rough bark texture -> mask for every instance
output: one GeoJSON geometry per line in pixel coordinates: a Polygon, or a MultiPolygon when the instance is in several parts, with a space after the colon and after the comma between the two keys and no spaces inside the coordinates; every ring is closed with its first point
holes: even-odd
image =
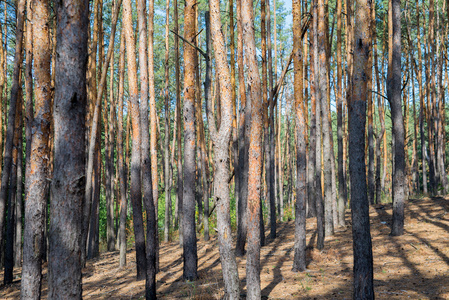
{"type": "MultiPolygon", "coordinates": [[[[148,46],[149,48],[147,52],[147,31],[146,4],[145,0],[137,0],[138,20],[139,44],[140,88],[140,107],[141,129],[141,154],[142,186],[143,200],[146,211],[146,219],[147,223],[146,230],[147,235],[146,244],[146,266],[145,275],[146,273],[145,293],[146,299],[156,299],[156,272],[157,268],[156,263],[157,243],[157,224],[156,220],[154,196],[152,177],[152,163],[150,155],[150,145],[148,111],[148,98],[150,89],[150,100],[154,95],[153,47],[154,6],[154,0],[149,0],[148,23],[149,41],[148,46]],[[147,62],[147,53],[149,58],[147,62]]],[[[152,137],[156,131],[153,131],[152,137]]]]}
{"type": "MultiPolygon", "coordinates": [[[[125,63],[125,41],[124,34],[121,32],[120,43],[119,75],[118,98],[118,131],[117,140],[118,162],[119,175],[120,197],[120,226],[118,235],[119,239],[120,261],[118,266],[122,267],[126,266],[126,222],[128,201],[127,194],[127,183],[128,175],[126,165],[124,165],[123,132],[123,109],[124,87],[125,63]]],[[[124,147],[128,147],[127,143],[124,147]]]]}
{"type": "Polygon", "coordinates": [[[25,213],[24,250],[21,290],[21,299],[40,299],[40,289],[42,280],[41,263],[41,246],[43,242],[46,218],[48,190],[49,165],[50,149],[49,145],[51,117],[51,80],[50,67],[51,53],[48,23],[49,13],[49,4],[47,0],[35,0],[33,4],[33,11],[34,69],[36,82],[35,113],[33,127],[33,132],[30,151],[30,165],[27,171],[25,213]]]}
{"type": "Polygon", "coordinates": [[[392,52],[392,63],[389,67],[388,73],[387,86],[388,97],[390,102],[393,126],[394,144],[394,162],[393,185],[393,212],[392,235],[402,235],[404,228],[404,217],[405,187],[406,183],[405,172],[404,134],[404,125],[401,106],[401,35],[400,12],[400,1],[396,0],[392,0],[393,37],[392,52]]]}
{"type": "Polygon", "coordinates": [[[261,295],[260,282],[260,248],[261,244],[260,229],[260,219],[261,205],[260,201],[261,181],[263,157],[262,153],[263,115],[260,75],[257,64],[255,39],[254,30],[253,4],[251,0],[244,0],[241,4],[242,22],[245,57],[245,65],[248,70],[247,84],[247,100],[251,106],[251,124],[249,140],[248,179],[248,199],[247,220],[248,232],[247,238],[248,248],[246,269],[247,277],[247,299],[260,299],[261,295]]]}
{"type": "MultiPolygon", "coordinates": [[[[316,128],[315,151],[315,181],[314,185],[315,195],[315,201],[317,216],[317,248],[321,250],[324,248],[325,227],[324,212],[324,206],[322,194],[321,175],[322,166],[321,159],[321,139],[322,135],[321,118],[321,105],[320,77],[318,41],[319,40],[318,19],[318,10],[317,5],[314,6],[313,14],[314,32],[313,36],[314,42],[314,75],[315,93],[316,103],[315,118],[316,128]]],[[[316,2],[317,3],[317,0],[313,0],[316,2]]],[[[324,85],[325,83],[325,77],[324,80],[324,85]]]]}
{"type": "Polygon", "coordinates": [[[338,159],[338,198],[337,202],[338,220],[339,226],[345,226],[345,205],[347,201],[347,186],[345,174],[345,170],[343,160],[343,111],[342,113],[343,108],[342,101],[343,103],[342,90],[342,52],[341,46],[342,38],[342,21],[341,23],[342,0],[337,0],[337,54],[337,83],[336,81],[337,89],[336,103],[337,109],[337,129],[338,159]]]}
{"type": "Polygon", "coordinates": [[[370,54],[370,1],[364,0],[357,0],[354,31],[355,42],[354,49],[354,71],[352,80],[353,84],[352,89],[352,97],[348,104],[349,114],[349,154],[349,160],[351,191],[351,201],[354,265],[354,283],[353,299],[374,299],[373,282],[373,266],[372,245],[370,233],[369,212],[369,204],[367,194],[365,157],[365,136],[366,114],[367,88],[367,72],[371,71],[368,67],[368,61],[370,54]]]}
{"type": "Polygon", "coordinates": [[[245,253],[245,246],[247,235],[247,205],[248,183],[248,149],[249,145],[250,111],[250,105],[247,105],[246,96],[244,70],[243,45],[243,33],[242,20],[241,1],[237,1],[237,25],[238,35],[237,48],[238,56],[237,60],[238,68],[239,90],[241,110],[240,108],[239,135],[238,169],[236,170],[236,175],[238,176],[239,188],[238,192],[239,196],[237,206],[237,232],[236,255],[242,257],[245,253]]]}
{"type": "Polygon", "coordinates": [[[9,108],[6,135],[6,140],[4,146],[3,166],[0,190],[0,245],[4,245],[5,220],[6,214],[6,205],[8,194],[12,164],[12,157],[14,134],[15,129],[16,109],[20,89],[19,82],[20,72],[22,64],[23,50],[22,52],[23,44],[22,42],[23,38],[24,16],[25,12],[25,0],[19,0],[17,6],[17,14],[16,33],[15,42],[16,40],[14,59],[14,68],[12,76],[12,84],[10,94],[9,108]]]}
{"type": "MultiPolygon", "coordinates": [[[[195,129],[195,63],[195,49],[189,45],[185,45],[184,54],[184,105],[183,109],[184,119],[184,163],[183,206],[183,240],[184,278],[188,280],[194,280],[198,277],[197,270],[197,265],[198,259],[197,252],[195,224],[195,142],[196,138],[195,129]]],[[[192,0],[186,1],[184,13],[184,38],[191,42],[195,36],[195,8],[196,2],[192,0]]]]}
{"type": "Polygon", "coordinates": [[[220,256],[222,267],[226,293],[228,299],[239,299],[240,295],[239,290],[239,280],[236,259],[232,245],[232,238],[230,213],[229,164],[230,158],[228,147],[231,139],[232,123],[233,116],[232,109],[233,105],[232,102],[231,79],[229,67],[227,62],[225,40],[221,29],[222,23],[220,17],[220,4],[218,0],[209,1],[211,30],[215,55],[216,65],[220,75],[218,79],[220,82],[221,120],[220,126],[218,132],[216,127],[213,112],[209,111],[208,115],[209,125],[214,148],[215,171],[214,176],[214,195],[217,206],[217,221],[220,256]]]}
{"type": "Polygon", "coordinates": [[[50,209],[51,219],[49,235],[49,299],[82,299],[81,252],[82,212],[85,188],[85,164],[86,160],[85,149],[86,79],[88,27],[88,1],[82,0],[64,0],[58,3],[57,14],[57,34],[55,82],[54,113],[54,128],[55,132],[54,143],[54,171],[50,209]]]}
{"type": "Polygon", "coordinates": [[[146,263],[145,246],[145,240],[143,224],[142,209],[141,171],[141,123],[139,107],[139,92],[137,82],[137,67],[136,62],[134,30],[132,24],[132,9],[130,0],[125,0],[123,14],[123,28],[125,36],[126,46],[128,73],[129,95],[129,111],[131,115],[132,133],[131,171],[130,195],[133,209],[133,220],[135,239],[136,255],[137,275],[137,279],[141,280],[145,278],[146,263]]]}
{"type": "Polygon", "coordinates": [[[166,12],[165,35],[165,85],[164,89],[165,121],[164,156],[164,169],[165,183],[164,181],[165,189],[165,209],[164,232],[164,242],[168,242],[169,240],[171,209],[171,166],[171,162],[169,154],[170,130],[170,114],[169,91],[169,24],[169,18],[170,0],[166,0],[166,12]]]}
{"type": "MultiPolygon", "coordinates": [[[[324,185],[324,210],[325,236],[330,236],[334,234],[333,221],[333,215],[332,204],[333,200],[332,193],[332,167],[331,163],[332,159],[331,136],[331,126],[328,118],[329,108],[327,99],[328,87],[327,79],[328,75],[327,68],[327,43],[325,7],[324,0],[318,0],[318,58],[317,56],[318,62],[318,100],[321,106],[322,124],[323,165],[324,185]]],[[[321,159],[318,155],[316,159],[321,159]]],[[[316,119],[319,120],[318,114],[316,119]]]]}
{"type": "Polygon", "coordinates": [[[303,66],[301,28],[301,9],[299,0],[293,1],[293,14],[294,68],[295,75],[294,80],[295,105],[296,117],[296,132],[297,138],[296,151],[296,167],[297,171],[296,186],[295,221],[295,242],[294,246],[295,250],[293,265],[293,271],[304,271],[306,268],[306,198],[307,194],[306,185],[306,141],[305,143],[306,131],[305,118],[303,113],[304,111],[303,88],[303,66]]]}

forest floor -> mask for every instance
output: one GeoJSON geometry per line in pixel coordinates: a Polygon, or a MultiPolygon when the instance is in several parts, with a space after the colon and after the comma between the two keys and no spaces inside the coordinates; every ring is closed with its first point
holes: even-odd
{"type": "MultiPolygon", "coordinates": [[[[406,205],[406,216],[405,235],[398,237],[389,236],[390,230],[389,226],[392,212],[390,204],[377,205],[370,208],[374,261],[374,285],[377,299],[449,299],[449,198],[410,199],[406,205]]],[[[294,236],[294,222],[278,223],[278,237],[274,240],[267,238],[267,242],[261,251],[261,284],[263,299],[352,299],[352,237],[350,223],[350,214],[348,210],[346,217],[348,228],[337,230],[334,236],[326,238],[324,250],[316,250],[316,219],[307,219],[308,266],[306,272],[296,273],[291,271],[292,267],[294,236]]],[[[199,281],[187,282],[182,279],[182,249],[176,242],[160,244],[160,271],[157,276],[157,291],[159,299],[219,299],[224,295],[217,238],[213,236],[209,242],[198,240],[198,263],[199,281]]],[[[132,248],[127,254],[128,266],[122,269],[118,268],[118,252],[102,253],[98,259],[89,261],[83,272],[83,299],[144,299],[144,281],[135,282],[135,254],[132,248]]],[[[0,287],[0,299],[18,299],[20,291],[20,268],[15,273],[16,278],[13,284],[0,287]]],[[[237,258],[242,298],[246,296],[245,264],[246,258],[237,258]]],[[[47,296],[47,280],[43,282],[43,299],[47,296]]],[[[47,270],[45,265],[44,271],[45,279],[47,270]]]]}

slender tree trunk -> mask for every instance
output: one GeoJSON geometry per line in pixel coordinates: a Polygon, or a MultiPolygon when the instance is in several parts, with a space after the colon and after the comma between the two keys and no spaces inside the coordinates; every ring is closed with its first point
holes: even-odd
{"type": "MultiPolygon", "coordinates": [[[[316,217],[317,215],[316,198],[315,185],[316,161],[316,81],[317,79],[315,75],[315,52],[314,50],[316,45],[313,36],[314,34],[312,33],[310,57],[310,93],[311,101],[310,105],[311,109],[310,114],[310,130],[308,158],[308,177],[307,181],[308,187],[308,197],[307,208],[308,212],[307,217],[316,217]]],[[[311,29],[315,31],[314,27],[311,29]]],[[[290,170],[289,174],[292,172],[290,170]]],[[[286,199],[290,199],[289,197],[286,199]]],[[[289,166],[290,169],[290,163],[289,166]]]]}
{"type": "Polygon", "coordinates": [[[337,61],[337,80],[336,84],[337,88],[336,104],[337,108],[337,138],[338,152],[337,156],[338,162],[338,201],[337,205],[338,217],[338,226],[345,226],[345,204],[347,201],[347,187],[345,175],[345,171],[343,161],[343,115],[342,80],[342,41],[342,22],[341,18],[342,12],[342,0],[337,0],[337,51],[336,55],[337,61]]]}
{"type": "Polygon", "coordinates": [[[354,257],[354,283],[353,299],[374,299],[373,280],[373,265],[372,246],[370,233],[369,212],[369,203],[367,195],[365,156],[365,137],[367,90],[367,73],[371,72],[368,61],[369,60],[371,44],[370,19],[370,2],[365,0],[357,0],[355,17],[354,36],[356,42],[354,49],[354,71],[352,81],[353,85],[352,90],[352,99],[348,102],[349,118],[349,160],[351,191],[351,208],[353,224],[352,225],[354,257]]]}
{"type": "MultiPolygon", "coordinates": [[[[183,275],[186,280],[196,280],[198,276],[197,271],[197,261],[198,263],[195,223],[195,142],[196,138],[195,129],[195,69],[196,67],[194,63],[195,59],[196,51],[192,46],[186,45],[184,51],[184,106],[183,110],[184,116],[184,164],[183,207],[183,247],[184,269],[183,275]]],[[[184,38],[189,41],[193,40],[195,36],[195,8],[196,2],[189,0],[186,3],[184,13],[184,38]]]]}
{"type": "Polygon", "coordinates": [[[400,1],[396,0],[392,0],[393,38],[393,43],[390,48],[393,55],[391,64],[389,68],[387,84],[388,98],[390,102],[393,126],[394,144],[394,162],[393,185],[393,214],[392,235],[403,235],[404,218],[405,186],[405,164],[404,141],[404,126],[401,105],[401,37],[400,14],[400,1]]]}
{"type": "Polygon", "coordinates": [[[170,224],[171,206],[171,191],[170,182],[171,174],[170,170],[171,168],[170,164],[171,164],[169,149],[170,137],[170,121],[169,86],[169,16],[170,0],[166,0],[166,12],[165,35],[165,85],[164,89],[165,119],[164,159],[165,191],[165,209],[164,232],[164,241],[167,242],[169,241],[170,224]]]}
{"type": "Polygon", "coordinates": [[[10,183],[10,177],[12,166],[12,156],[15,124],[16,114],[16,108],[18,101],[20,87],[19,82],[20,72],[22,64],[23,50],[23,33],[25,9],[25,0],[18,0],[17,13],[16,34],[15,39],[16,43],[15,47],[14,62],[10,95],[8,119],[6,134],[6,138],[4,146],[3,166],[0,190],[0,245],[4,244],[5,221],[6,213],[6,205],[10,183]]]}
{"type": "MultiPolygon", "coordinates": [[[[120,193],[120,219],[119,238],[120,260],[119,266],[122,267],[126,266],[126,250],[127,246],[126,239],[126,224],[128,200],[127,195],[127,186],[128,176],[127,167],[124,163],[124,158],[123,154],[124,150],[123,143],[123,109],[124,87],[125,65],[125,36],[123,32],[120,33],[120,48],[119,71],[118,101],[118,131],[117,140],[118,162],[119,175],[120,193]]],[[[127,148],[129,144],[125,144],[125,148],[127,148]]]]}
{"type": "Polygon", "coordinates": [[[88,32],[88,14],[89,8],[88,1],[62,0],[57,9],[57,18],[58,22],[57,33],[58,42],[56,46],[57,53],[55,75],[54,120],[55,139],[54,171],[52,185],[52,193],[50,209],[51,213],[51,219],[49,235],[50,244],[49,253],[49,291],[48,295],[50,299],[62,298],[71,299],[80,299],[82,295],[81,253],[82,211],[84,196],[85,180],[85,123],[87,98],[86,87],[87,48],[88,32]]]}
{"type": "MultiPolygon", "coordinates": [[[[107,71],[114,49],[113,45],[114,45],[116,26],[121,6],[122,0],[118,0],[115,9],[111,27],[110,39],[108,52],[102,70],[99,86],[97,92],[96,85],[96,80],[90,79],[90,85],[89,89],[93,89],[94,94],[91,94],[91,90],[89,90],[89,98],[94,97],[91,100],[95,99],[94,113],[92,117],[92,124],[89,139],[88,157],[86,173],[86,188],[85,201],[83,213],[83,235],[82,239],[83,243],[82,247],[83,255],[82,261],[84,265],[84,260],[87,237],[88,237],[89,224],[91,217],[92,208],[97,206],[92,204],[98,200],[96,196],[97,193],[99,181],[96,181],[96,176],[99,176],[98,168],[95,164],[99,164],[99,160],[95,161],[95,154],[98,158],[99,136],[99,130],[102,124],[99,124],[101,108],[101,99],[105,88],[107,71]]],[[[87,256],[91,257],[95,251],[92,250],[92,240],[90,237],[89,242],[89,246],[90,252],[87,256]]],[[[97,58],[92,51],[90,60],[97,58]]],[[[93,74],[87,76],[95,76],[95,70],[90,70],[88,71],[93,74]]]]}
{"type": "Polygon", "coordinates": [[[295,250],[293,266],[293,271],[297,272],[306,270],[306,197],[307,193],[306,182],[306,144],[305,140],[306,134],[306,130],[304,112],[303,87],[303,63],[302,50],[301,27],[301,2],[297,0],[293,4],[293,15],[294,65],[295,76],[294,79],[294,86],[296,121],[297,148],[296,167],[297,171],[296,186],[295,219],[295,250]]]}
{"type": "Polygon", "coordinates": [[[50,70],[51,54],[48,20],[49,16],[49,4],[47,0],[33,2],[33,15],[34,64],[34,71],[36,75],[36,94],[34,124],[34,133],[31,141],[29,170],[27,167],[26,178],[25,225],[24,236],[24,261],[22,271],[21,299],[40,299],[41,293],[42,272],[41,259],[43,254],[41,245],[43,244],[46,219],[47,201],[49,185],[47,179],[49,177],[50,135],[52,93],[51,88],[51,74],[50,70]]]}
{"type": "Polygon", "coordinates": [[[261,295],[260,282],[260,214],[261,210],[260,201],[260,192],[262,168],[262,124],[263,118],[260,76],[257,65],[254,29],[253,2],[249,0],[244,0],[241,4],[241,8],[244,49],[245,51],[245,65],[248,70],[248,87],[247,100],[251,106],[251,118],[248,169],[248,215],[247,219],[248,231],[248,248],[246,269],[247,273],[247,283],[248,299],[260,299],[261,295]]]}
{"type": "MultiPolygon", "coordinates": [[[[17,202],[16,200],[18,183],[17,180],[18,179],[17,172],[19,162],[18,160],[19,137],[22,133],[21,121],[22,115],[22,107],[23,95],[22,90],[20,87],[18,101],[16,109],[15,131],[13,145],[14,145],[12,153],[12,163],[13,165],[11,169],[10,180],[10,184],[8,198],[8,214],[6,227],[5,250],[4,264],[5,268],[4,273],[4,283],[9,284],[13,282],[14,254],[14,232],[15,234],[16,206],[17,202]]],[[[19,81],[19,86],[23,85],[21,78],[19,81]]]]}
{"type": "MultiPolygon", "coordinates": [[[[176,135],[177,143],[177,204],[178,214],[175,214],[175,218],[182,220],[179,223],[179,241],[181,246],[183,243],[183,231],[182,227],[183,211],[183,174],[182,151],[181,131],[182,127],[181,105],[180,76],[179,47],[178,28],[178,7],[177,0],[174,0],[174,30],[176,34],[174,41],[175,55],[175,66],[176,88],[176,110],[177,118],[176,122],[177,126],[177,137],[176,135]]],[[[178,223],[176,219],[174,223],[178,223]]]]}
{"type": "MultiPolygon", "coordinates": [[[[151,148],[149,132],[148,107],[148,97],[150,100],[150,104],[155,101],[154,86],[154,66],[153,43],[154,21],[154,0],[149,0],[148,21],[148,45],[146,39],[147,37],[146,0],[138,0],[137,5],[138,15],[139,47],[140,84],[140,105],[141,139],[141,168],[143,201],[146,211],[146,220],[147,224],[146,229],[147,236],[146,245],[146,276],[145,291],[146,299],[156,299],[156,275],[158,268],[157,259],[158,245],[157,232],[158,230],[156,213],[157,201],[152,198],[156,196],[153,190],[154,187],[152,175],[153,170],[152,165],[153,161],[150,155],[151,148]]],[[[154,114],[155,107],[152,107],[150,111],[154,114]]],[[[155,136],[156,131],[152,131],[152,137],[155,136]]]]}
{"type": "Polygon", "coordinates": [[[239,139],[238,170],[236,170],[236,174],[238,177],[239,189],[237,224],[237,233],[236,256],[243,256],[245,252],[245,246],[247,235],[247,206],[248,184],[248,154],[249,140],[250,118],[251,108],[250,103],[246,101],[245,81],[244,72],[243,41],[243,33],[242,14],[241,1],[237,1],[237,18],[238,40],[237,44],[238,58],[237,60],[239,85],[240,105],[239,139]]]}
{"type": "Polygon", "coordinates": [[[138,281],[144,279],[146,275],[146,263],[145,240],[143,224],[142,209],[141,163],[141,123],[139,105],[139,92],[137,82],[137,63],[135,52],[135,42],[134,31],[132,23],[132,9],[130,0],[124,0],[123,22],[127,53],[128,78],[129,90],[129,113],[131,114],[132,134],[131,171],[130,198],[131,196],[133,211],[133,220],[135,239],[136,254],[137,276],[138,281]]]}
{"type": "MultiPolygon", "coordinates": [[[[314,69],[315,97],[317,102],[315,108],[316,137],[315,142],[315,181],[314,185],[315,195],[315,202],[317,214],[317,248],[320,250],[324,248],[325,226],[324,204],[322,198],[321,175],[322,166],[321,159],[321,139],[322,135],[321,128],[321,104],[320,106],[321,93],[319,85],[320,78],[319,74],[318,37],[318,9],[316,4],[314,7],[313,12],[314,32],[313,36],[314,44],[314,69]]],[[[315,0],[315,4],[319,3],[315,0]]]]}

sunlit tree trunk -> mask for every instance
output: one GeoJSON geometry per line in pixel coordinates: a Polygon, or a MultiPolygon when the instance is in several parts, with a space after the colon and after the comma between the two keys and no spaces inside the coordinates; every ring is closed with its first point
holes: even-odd
{"type": "Polygon", "coordinates": [[[169,153],[170,131],[170,119],[169,86],[169,22],[169,18],[170,0],[166,0],[166,12],[165,35],[165,81],[164,94],[165,116],[165,124],[164,155],[164,171],[165,179],[164,183],[165,187],[165,209],[164,232],[164,241],[167,242],[169,241],[170,224],[171,208],[171,188],[170,183],[171,179],[171,169],[170,165],[171,163],[169,153]]]}
{"type": "Polygon", "coordinates": [[[295,220],[295,250],[293,266],[293,271],[304,271],[306,268],[306,200],[307,196],[306,181],[306,140],[305,142],[306,130],[304,112],[303,83],[303,57],[301,31],[301,4],[299,0],[293,1],[293,19],[294,65],[294,90],[296,121],[297,148],[296,165],[297,172],[296,185],[295,220]]]}
{"type": "Polygon", "coordinates": [[[248,101],[251,106],[251,122],[249,139],[248,182],[248,207],[247,211],[248,215],[247,219],[248,233],[247,237],[248,249],[246,266],[248,299],[260,299],[261,295],[260,282],[260,214],[261,210],[260,201],[260,192],[262,169],[262,136],[263,114],[260,76],[257,64],[254,27],[253,4],[251,0],[243,0],[241,4],[242,23],[245,58],[245,65],[248,70],[247,85],[247,90],[248,101]]]}
{"type": "MultiPolygon", "coordinates": [[[[233,106],[231,87],[231,76],[227,60],[224,35],[221,31],[220,10],[219,0],[213,0],[209,2],[211,30],[215,55],[216,66],[220,74],[219,80],[220,84],[221,116],[221,123],[219,129],[217,129],[211,105],[208,105],[209,109],[208,114],[209,127],[214,148],[214,160],[215,164],[214,181],[214,195],[217,199],[217,222],[220,254],[226,293],[228,299],[240,299],[239,286],[239,280],[236,260],[232,245],[231,223],[230,216],[229,169],[229,155],[228,146],[231,139],[233,114],[232,110],[233,106]]],[[[209,24],[206,20],[206,32],[209,24]]]]}
{"type": "Polygon", "coordinates": [[[140,280],[144,279],[146,275],[146,263],[145,240],[143,224],[142,207],[141,165],[141,125],[139,101],[139,92],[137,82],[137,61],[135,51],[135,42],[134,31],[132,23],[132,6],[130,0],[124,0],[123,23],[123,28],[125,36],[127,60],[128,72],[129,98],[129,107],[128,111],[131,115],[132,133],[132,141],[131,164],[130,169],[131,173],[130,194],[133,209],[133,220],[135,239],[137,273],[137,279],[140,280]]]}

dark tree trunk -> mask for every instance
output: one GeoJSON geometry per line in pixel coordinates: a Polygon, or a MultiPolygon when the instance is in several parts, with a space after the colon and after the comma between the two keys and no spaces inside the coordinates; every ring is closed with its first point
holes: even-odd
{"type": "Polygon", "coordinates": [[[4,245],[5,220],[6,214],[6,204],[8,196],[8,192],[10,187],[10,177],[12,165],[12,160],[13,144],[15,132],[16,107],[18,102],[20,86],[19,83],[20,79],[23,54],[23,42],[22,44],[23,36],[24,19],[25,11],[25,0],[19,0],[17,6],[17,20],[15,42],[16,40],[14,59],[14,68],[12,76],[12,84],[10,94],[9,108],[5,143],[4,149],[3,165],[0,192],[0,245],[4,245]]]}
{"type": "MultiPolygon", "coordinates": [[[[146,276],[145,291],[146,299],[156,299],[156,257],[158,241],[157,240],[157,223],[156,221],[154,195],[152,177],[152,163],[150,155],[149,118],[148,120],[149,113],[148,100],[149,90],[154,89],[153,52],[154,0],[150,0],[148,14],[149,34],[148,53],[147,50],[147,38],[146,0],[137,1],[138,18],[139,40],[139,54],[140,76],[141,87],[140,96],[141,146],[142,189],[144,203],[146,211],[146,220],[147,224],[146,229],[147,236],[146,245],[146,276]],[[147,54],[149,61],[147,63],[147,54]]],[[[155,94],[150,92],[151,97],[155,94]]]]}
{"type": "Polygon", "coordinates": [[[88,16],[89,6],[88,1],[62,0],[59,4],[57,10],[57,35],[55,79],[54,114],[54,128],[55,132],[54,145],[54,172],[52,184],[51,209],[51,221],[49,235],[50,244],[49,253],[49,298],[81,299],[82,295],[81,252],[82,212],[86,180],[85,175],[86,151],[85,144],[86,90],[86,79],[88,27],[88,16]]]}
{"type": "Polygon", "coordinates": [[[239,185],[237,209],[237,233],[236,256],[242,256],[245,254],[245,246],[247,235],[247,222],[246,218],[247,214],[248,175],[248,157],[250,118],[250,105],[247,105],[246,97],[244,71],[243,44],[243,35],[242,20],[241,1],[237,1],[237,20],[238,38],[237,47],[238,57],[237,62],[238,68],[239,90],[241,109],[240,107],[239,138],[238,169],[235,170],[239,185]]]}
{"type": "Polygon", "coordinates": [[[120,196],[120,225],[118,237],[119,237],[120,261],[119,266],[122,267],[126,266],[126,250],[127,246],[126,239],[126,224],[128,200],[127,193],[127,188],[128,174],[127,167],[124,163],[124,147],[127,148],[127,144],[123,145],[123,110],[124,86],[125,64],[125,37],[123,31],[120,35],[120,48],[119,71],[118,101],[118,133],[117,138],[118,164],[119,174],[120,196]]]}
{"type": "Polygon", "coordinates": [[[357,0],[356,12],[354,30],[355,43],[354,52],[354,71],[352,79],[352,97],[348,103],[349,117],[349,157],[350,180],[351,188],[351,208],[353,225],[352,226],[354,261],[354,282],[353,299],[374,299],[373,280],[373,266],[372,245],[370,233],[369,212],[369,204],[367,194],[366,172],[365,159],[365,134],[366,118],[367,84],[366,80],[367,72],[372,72],[368,67],[368,59],[371,54],[370,49],[370,12],[370,2],[365,0],[357,0]]]}
{"type": "MultiPolygon", "coordinates": [[[[196,51],[193,47],[186,45],[184,51],[184,62],[185,66],[184,83],[184,105],[183,109],[184,121],[184,163],[183,206],[183,247],[184,269],[183,275],[186,280],[196,280],[198,276],[197,271],[197,261],[198,263],[195,223],[195,142],[196,138],[195,129],[195,67],[195,59],[196,51]]],[[[196,2],[192,0],[186,1],[184,14],[185,28],[184,38],[189,41],[192,41],[196,34],[195,29],[195,8],[196,2]]]]}
{"type": "Polygon", "coordinates": [[[14,146],[12,154],[12,165],[10,177],[10,184],[8,198],[8,211],[6,229],[5,251],[4,264],[5,268],[4,273],[4,283],[8,284],[12,283],[13,279],[14,257],[14,239],[15,227],[17,185],[18,187],[17,179],[18,151],[19,137],[22,133],[21,127],[22,109],[22,90],[20,87],[19,91],[19,95],[16,112],[14,143],[13,141],[14,146]]]}
{"type": "Polygon", "coordinates": [[[396,0],[392,0],[393,28],[393,44],[390,48],[393,52],[392,64],[389,67],[389,71],[387,83],[388,97],[391,107],[394,140],[394,152],[393,195],[393,212],[392,235],[402,235],[404,228],[404,217],[405,187],[406,183],[405,172],[404,134],[404,126],[401,105],[401,35],[400,12],[400,1],[396,0]]]}

